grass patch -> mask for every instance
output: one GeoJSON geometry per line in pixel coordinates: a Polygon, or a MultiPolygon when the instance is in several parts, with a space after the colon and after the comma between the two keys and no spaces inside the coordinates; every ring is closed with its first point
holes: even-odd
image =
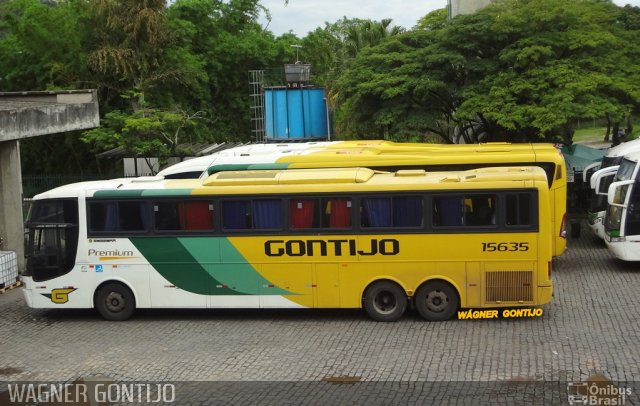
{"type": "Polygon", "coordinates": [[[606,127],[591,127],[585,128],[576,129],[573,138],[574,143],[578,141],[580,142],[593,141],[598,142],[598,141],[602,142],[606,133],[606,127]]]}

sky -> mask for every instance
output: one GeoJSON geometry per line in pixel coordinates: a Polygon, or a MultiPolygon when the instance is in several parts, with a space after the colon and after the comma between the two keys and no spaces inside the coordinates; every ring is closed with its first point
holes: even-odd
{"type": "MultiPolygon", "coordinates": [[[[318,27],[324,27],[325,22],[333,23],[343,17],[379,20],[389,17],[393,20],[392,24],[410,29],[417,23],[418,19],[436,9],[444,8],[448,0],[289,0],[289,4],[285,6],[285,0],[262,0],[261,4],[270,10],[272,19],[267,28],[277,36],[290,31],[301,38],[318,27]]],[[[620,6],[628,4],[640,7],[640,0],[614,0],[614,3],[620,6]]],[[[267,22],[263,17],[260,21],[264,27],[267,22]]]]}

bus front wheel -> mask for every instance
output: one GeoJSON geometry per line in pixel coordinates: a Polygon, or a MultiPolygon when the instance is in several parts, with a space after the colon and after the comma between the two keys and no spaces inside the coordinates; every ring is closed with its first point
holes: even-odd
{"type": "Polygon", "coordinates": [[[99,313],[104,319],[112,321],[121,321],[129,319],[135,310],[135,299],[133,294],[129,288],[119,283],[108,283],[100,288],[96,295],[95,302],[95,306],[99,313]]]}
{"type": "Polygon", "coordinates": [[[458,309],[460,302],[458,295],[454,287],[448,283],[443,281],[433,281],[426,283],[419,288],[414,296],[414,304],[419,313],[424,319],[432,321],[443,321],[452,318],[458,309]]]}
{"type": "Polygon", "coordinates": [[[363,302],[365,310],[369,316],[376,321],[387,322],[396,321],[404,314],[407,303],[407,297],[405,292],[401,287],[394,283],[389,281],[379,281],[368,287],[364,295],[363,302]]]}

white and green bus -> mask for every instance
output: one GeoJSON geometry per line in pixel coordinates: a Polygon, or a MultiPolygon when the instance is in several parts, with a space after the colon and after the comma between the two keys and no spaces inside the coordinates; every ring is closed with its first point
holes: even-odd
{"type": "Polygon", "coordinates": [[[605,241],[609,249],[617,258],[627,261],[640,261],[640,152],[635,152],[625,156],[620,163],[614,178],[608,190],[608,204],[604,220],[605,228],[605,241]]]}
{"type": "Polygon", "coordinates": [[[144,179],[78,183],[61,187],[36,196],[27,219],[27,270],[22,277],[27,304],[34,308],[95,308],[107,320],[125,320],[138,308],[363,308],[376,321],[398,320],[408,307],[414,307],[426,320],[447,320],[460,309],[484,309],[539,306],[551,301],[552,232],[548,181],[544,171],[537,167],[500,167],[453,172],[427,172],[423,170],[380,172],[365,168],[351,168],[218,172],[203,180],[144,179]]]}

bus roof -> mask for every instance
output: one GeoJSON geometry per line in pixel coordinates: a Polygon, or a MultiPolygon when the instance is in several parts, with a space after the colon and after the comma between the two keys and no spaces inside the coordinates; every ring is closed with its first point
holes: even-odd
{"type": "Polygon", "coordinates": [[[256,156],[267,155],[280,156],[283,154],[291,153],[317,147],[329,147],[337,142],[309,142],[307,143],[285,143],[263,144],[251,144],[234,147],[208,155],[189,159],[170,166],[160,171],[157,175],[163,177],[170,177],[193,172],[202,173],[219,159],[224,158],[231,160],[249,160],[256,156]]]}
{"type": "Polygon", "coordinates": [[[116,181],[94,182],[87,184],[77,184],[75,193],[86,190],[86,196],[103,197],[135,197],[154,196],[217,195],[250,194],[262,193],[266,194],[312,192],[328,192],[351,193],[355,191],[404,190],[453,190],[528,187],[546,186],[546,174],[540,167],[488,167],[468,171],[430,172],[422,170],[402,170],[394,172],[382,172],[364,168],[309,169],[258,171],[240,171],[220,172],[210,176],[203,181],[194,179],[164,180],[149,179],[145,181],[122,183],[116,181]]]}
{"type": "Polygon", "coordinates": [[[638,151],[633,151],[629,153],[624,155],[624,158],[628,160],[637,162],[640,161],[640,150],[636,150],[638,151]]]}
{"type": "MultiPolygon", "coordinates": [[[[303,165],[316,166],[321,165],[344,166],[346,162],[353,162],[354,155],[365,161],[369,158],[376,158],[389,155],[408,156],[404,159],[415,159],[426,156],[432,157],[438,155],[447,157],[447,162],[428,162],[433,164],[455,163],[456,159],[460,161],[468,160],[468,154],[473,154],[473,163],[496,163],[505,161],[499,157],[509,156],[509,162],[521,164],[549,161],[558,162],[563,158],[553,144],[543,143],[525,143],[521,144],[501,143],[471,144],[446,144],[402,143],[380,140],[357,140],[354,141],[318,142],[279,144],[250,144],[221,151],[208,156],[191,159],[171,166],[159,172],[159,176],[169,178],[188,178],[199,172],[206,176],[205,171],[215,165],[241,165],[277,163],[303,165]],[[520,161],[515,161],[515,154],[520,154],[520,161]]],[[[355,163],[355,166],[367,166],[355,163]]]]}
{"type": "Polygon", "coordinates": [[[633,152],[640,151],[640,139],[637,139],[622,143],[616,146],[610,148],[606,151],[605,156],[608,157],[617,157],[626,155],[633,152]]]}

